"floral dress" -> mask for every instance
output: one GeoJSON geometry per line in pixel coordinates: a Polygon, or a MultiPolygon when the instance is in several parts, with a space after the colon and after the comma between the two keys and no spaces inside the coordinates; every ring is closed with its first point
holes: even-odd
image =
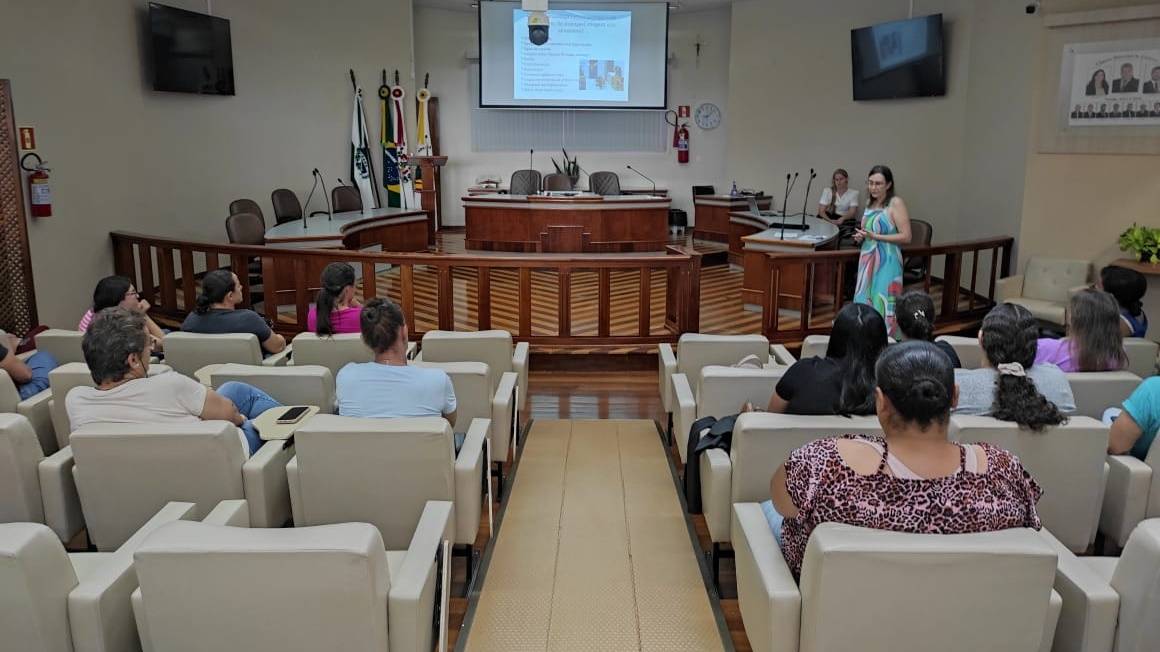
{"type": "MultiPolygon", "coordinates": [[[[901,294],[903,286],[903,273],[901,249],[898,244],[867,238],[862,241],[854,301],[871,305],[883,316],[890,336],[896,337],[898,332],[895,314],[895,300],[901,294]]],[[[887,208],[867,208],[862,219],[862,230],[881,235],[891,235],[898,232],[887,208]]]]}

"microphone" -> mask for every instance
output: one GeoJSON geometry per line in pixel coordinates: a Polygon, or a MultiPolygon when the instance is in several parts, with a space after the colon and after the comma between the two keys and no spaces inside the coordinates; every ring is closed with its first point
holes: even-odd
{"type": "Polygon", "coordinates": [[[312,181],[313,179],[312,187],[307,196],[306,202],[303,205],[302,211],[303,217],[303,225],[304,231],[307,227],[307,220],[309,203],[318,185],[319,179],[318,170],[314,169],[312,172],[312,181]]]}
{"type": "Polygon", "coordinates": [[[329,194],[326,188],[323,177],[316,167],[315,173],[322,186],[323,194],[327,207],[328,221],[332,220],[333,216],[329,194]]]}
{"type": "Polygon", "coordinates": [[[655,195],[656,185],[654,181],[649,177],[645,175],[630,165],[626,165],[627,169],[632,171],[648,181],[652,184],[652,191],[655,195]]]}
{"type": "Polygon", "coordinates": [[[817,176],[815,171],[812,167],[810,170],[810,175],[808,179],[806,191],[803,200],[803,207],[801,225],[803,231],[808,229],[805,223],[806,210],[809,199],[809,194],[812,183],[812,180],[817,176]]]}

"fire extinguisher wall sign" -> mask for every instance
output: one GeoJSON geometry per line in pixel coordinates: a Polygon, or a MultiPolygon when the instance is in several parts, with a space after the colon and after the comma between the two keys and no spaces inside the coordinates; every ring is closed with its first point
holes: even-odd
{"type": "Polygon", "coordinates": [[[21,159],[20,164],[22,169],[29,173],[28,178],[28,193],[31,216],[36,217],[47,217],[52,215],[52,205],[49,169],[39,155],[32,153],[27,153],[21,159]],[[35,163],[31,163],[31,159],[35,159],[35,163]]]}
{"type": "Polygon", "coordinates": [[[689,161],[689,149],[690,145],[689,138],[689,132],[687,124],[682,124],[678,130],[677,139],[677,159],[679,164],[687,164],[689,161]]]}

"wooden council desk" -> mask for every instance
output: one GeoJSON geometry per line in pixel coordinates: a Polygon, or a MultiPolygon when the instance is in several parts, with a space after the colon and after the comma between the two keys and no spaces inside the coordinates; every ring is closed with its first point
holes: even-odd
{"type": "MultiPolygon", "coordinates": [[[[767,229],[758,233],[742,237],[744,274],[742,293],[744,308],[760,311],[764,296],[764,292],[771,282],[771,271],[767,254],[779,252],[794,253],[832,249],[837,247],[839,229],[832,224],[816,217],[808,217],[805,222],[810,228],[806,231],[786,229],[782,240],[780,227],[767,229]]],[[[801,310],[806,274],[805,264],[782,272],[780,283],[781,301],[778,309],[801,310]]],[[[834,277],[832,270],[818,267],[814,280],[814,296],[832,296],[834,277]]],[[[800,218],[790,218],[789,224],[800,224],[800,218]]]]}
{"type": "Polygon", "coordinates": [[[466,226],[466,249],[517,252],[624,252],[663,251],[668,241],[668,215],[671,199],[667,197],[627,195],[606,196],[581,193],[573,196],[515,195],[488,194],[462,197],[466,226]]]}
{"type": "MultiPolygon", "coordinates": [[[[696,195],[694,199],[694,220],[693,235],[694,239],[729,242],[730,228],[730,213],[743,212],[748,211],[748,196],[716,195],[696,195]]],[[[756,198],[760,210],[769,210],[772,200],[772,196],[762,196],[756,198]]]]}

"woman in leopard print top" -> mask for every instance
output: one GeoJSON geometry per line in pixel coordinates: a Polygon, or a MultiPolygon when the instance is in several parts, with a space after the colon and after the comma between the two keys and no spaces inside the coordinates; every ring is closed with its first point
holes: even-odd
{"type": "Polygon", "coordinates": [[[799,576],[808,538],[820,523],[835,522],[886,530],[915,533],[950,534],[982,532],[1021,527],[1041,527],[1034,505],[1043,492],[1013,454],[988,444],[963,446],[946,440],[950,411],[957,397],[953,368],[946,356],[929,342],[912,341],[887,348],[877,363],[877,412],[885,438],[852,435],[815,441],[795,451],[776,472],[771,483],[772,503],[763,505],[792,572],[799,576]]]}

